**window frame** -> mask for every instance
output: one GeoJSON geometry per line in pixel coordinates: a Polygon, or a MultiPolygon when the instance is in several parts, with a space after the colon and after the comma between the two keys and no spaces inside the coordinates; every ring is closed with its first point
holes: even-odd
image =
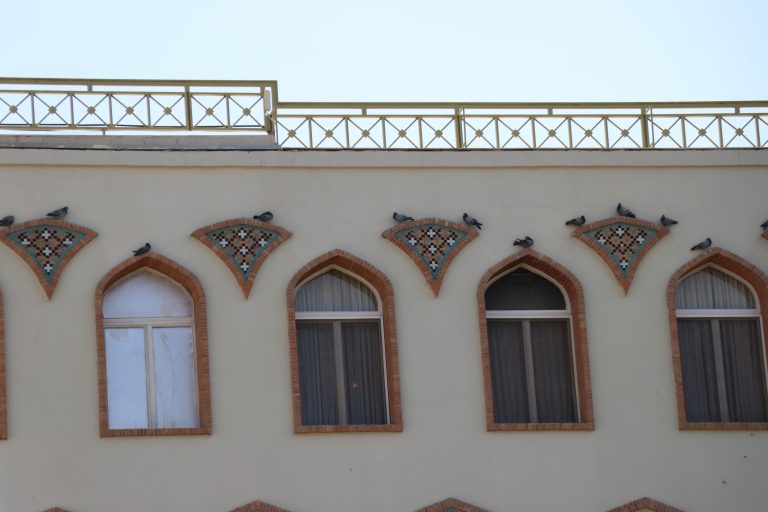
{"type": "MultiPolygon", "coordinates": [[[[581,285],[572,273],[553,260],[531,249],[526,249],[501,261],[487,271],[481,279],[477,289],[477,297],[486,411],[487,431],[590,430],[594,430],[591,389],[583,292],[581,285]],[[487,323],[489,319],[505,319],[525,321],[560,318],[569,320],[570,350],[577,421],[564,423],[542,422],[514,423],[500,423],[495,421],[491,373],[490,350],[487,323]],[[518,268],[524,268],[548,280],[560,290],[565,300],[566,310],[506,310],[486,311],[485,293],[493,283],[518,268]]],[[[528,375],[527,379],[532,379],[534,375],[528,375]]]]}
{"type": "Polygon", "coordinates": [[[294,423],[294,433],[371,432],[402,432],[402,417],[400,397],[394,295],[392,285],[383,273],[367,262],[341,250],[337,249],[319,257],[304,266],[294,275],[287,288],[288,324],[294,423]],[[343,320],[353,321],[364,319],[380,319],[381,337],[383,348],[383,371],[388,423],[380,424],[350,424],[306,425],[302,424],[298,361],[297,322],[303,320],[338,321],[340,325],[343,320]],[[332,269],[337,270],[349,275],[366,285],[375,294],[377,301],[377,314],[373,315],[369,312],[327,312],[310,312],[306,314],[296,311],[296,293],[303,284],[332,269]]]}
{"type": "MultiPolygon", "coordinates": [[[[95,296],[98,373],[100,437],[198,435],[211,435],[212,429],[208,353],[206,303],[203,289],[198,279],[189,271],[171,260],[156,253],[151,252],[137,257],[132,257],[119,264],[104,276],[97,286],[95,296]],[[107,386],[105,328],[124,327],[144,328],[146,324],[134,324],[128,321],[139,319],[105,319],[103,311],[104,296],[111,287],[141,271],[153,272],[181,287],[191,300],[193,309],[193,316],[168,319],[141,319],[150,320],[160,326],[168,326],[190,318],[195,350],[195,394],[199,425],[195,427],[173,428],[158,427],[119,429],[111,429],[109,425],[107,386]]],[[[147,333],[145,328],[145,343],[147,333]]],[[[183,325],[190,326],[190,322],[183,325]]]]}
{"type": "MultiPolygon", "coordinates": [[[[768,430],[768,422],[740,422],[734,421],[704,422],[688,421],[686,414],[678,327],[677,323],[678,319],[709,319],[714,322],[724,318],[757,318],[761,345],[762,363],[765,385],[768,386],[768,343],[765,335],[768,330],[768,277],[759,269],[744,259],[724,249],[716,247],[693,259],[678,269],[671,277],[667,289],[667,300],[673,368],[677,404],[678,426],[679,430],[768,430]],[[756,308],[752,310],[729,309],[701,310],[678,310],[676,304],[676,290],[683,280],[692,275],[709,267],[713,268],[737,279],[747,287],[756,302],[756,308]]],[[[722,387],[718,376],[718,391],[722,387]]],[[[720,403],[721,410],[728,405],[720,403]]]]}

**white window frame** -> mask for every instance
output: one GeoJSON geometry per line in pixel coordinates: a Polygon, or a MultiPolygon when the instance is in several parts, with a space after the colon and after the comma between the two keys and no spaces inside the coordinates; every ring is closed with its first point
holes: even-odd
{"type": "MultiPolygon", "coordinates": [[[[144,329],[144,339],[147,403],[147,429],[170,428],[157,426],[156,394],[154,363],[153,328],[176,327],[190,327],[192,336],[194,388],[192,389],[197,420],[197,424],[194,428],[200,428],[200,418],[197,374],[197,349],[194,317],[194,301],[186,289],[177,282],[165,275],[150,268],[142,268],[125,276],[111,286],[110,289],[142,272],[149,272],[169,281],[179,288],[188,299],[193,312],[193,317],[120,317],[116,318],[104,317],[103,322],[105,346],[108,340],[106,330],[111,329],[144,329]]],[[[107,372],[107,383],[110,377],[107,372]]],[[[109,294],[109,288],[104,295],[109,294]]]]}
{"type": "Polygon", "coordinates": [[[301,321],[330,322],[333,326],[334,356],[336,370],[337,408],[338,425],[349,425],[346,408],[346,390],[345,386],[346,378],[343,362],[341,323],[355,321],[378,320],[382,359],[382,367],[384,386],[385,420],[386,424],[390,424],[389,395],[387,374],[387,358],[381,297],[375,287],[359,276],[337,265],[330,265],[304,279],[296,288],[295,297],[305,284],[322,275],[332,270],[336,270],[349,276],[366,286],[374,295],[377,307],[376,311],[365,311],[361,312],[345,311],[313,312],[295,312],[295,319],[297,323],[301,321]]]}
{"type": "Polygon", "coordinates": [[[569,351],[571,362],[571,373],[573,381],[573,394],[576,419],[573,423],[581,423],[581,414],[580,399],[578,391],[579,377],[577,370],[574,342],[573,324],[571,312],[570,299],[564,288],[557,281],[535,268],[522,263],[494,277],[487,286],[485,292],[499,280],[511,273],[521,268],[531,272],[545,279],[557,287],[564,299],[566,309],[560,310],[489,310],[485,307],[486,322],[490,320],[516,320],[522,322],[523,340],[523,348],[526,372],[526,384],[529,414],[529,423],[539,423],[538,418],[532,344],[530,325],[531,321],[561,319],[567,321],[568,327],[567,331],[569,351]]]}

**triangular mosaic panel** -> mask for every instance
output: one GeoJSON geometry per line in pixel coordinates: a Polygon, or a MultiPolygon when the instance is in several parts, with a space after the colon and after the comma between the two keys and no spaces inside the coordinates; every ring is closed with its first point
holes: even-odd
{"type": "Polygon", "coordinates": [[[37,277],[50,301],[63,271],[69,262],[84,246],[97,237],[97,233],[87,228],[60,220],[46,218],[34,220],[19,224],[2,231],[1,241],[19,255],[30,267],[37,277]]]}
{"type": "Polygon", "coordinates": [[[599,255],[609,266],[626,294],[631,284],[638,266],[644,257],[659,240],[669,233],[669,229],[660,224],[633,218],[617,216],[585,225],[574,231],[573,236],[583,242],[599,255]]]}
{"type": "Polygon", "coordinates": [[[435,295],[438,295],[443,279],[449,265],[464,246],[474,239],[478,235],[477,231],[464,225],[436,218],[424,218],[399,224],[382,233],[383,237],[394,243],[414,261],[432,289],[435,295]]]}
{"type": "Polygon", "coordinates": [[[485,510],[480,508],[463,502],[453,498],[449,498],[442,501],[428,506],[418,510],[417,512],[488,512],[485,510]]]}
{"type": "Polygon", "coordinates": [[[643,512],[649,510],[653,512],[684,512],[681,510],[649,498],[645,497],[610,510],[609,512],[643,512]]]}
{"type": "Polygon", "coordinates": [[[258,270],[269,254],[292,235],[289,231],[272,224],[246,218],[241,218],[221,222],[200,228],[191,234],[216,253],[227,266],[235,277],[246,298],[248,297],[258,270]]]}

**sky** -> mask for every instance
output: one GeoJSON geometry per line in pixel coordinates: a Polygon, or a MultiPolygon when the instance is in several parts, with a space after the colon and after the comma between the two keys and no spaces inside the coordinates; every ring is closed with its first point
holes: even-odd
{"type": "Polygon", "coordinates": [[[768,3],[764,0],[613,0],[559,0],[532,2],[481,0],[392,0],[381,2],[334,0],[261,1],[257,0],[132,0],[124,2],[101,0],[4,0],[0,14],[0,77],[278,80],[280,101],[496,101],[500,102],[768,100],[768,3]]]}

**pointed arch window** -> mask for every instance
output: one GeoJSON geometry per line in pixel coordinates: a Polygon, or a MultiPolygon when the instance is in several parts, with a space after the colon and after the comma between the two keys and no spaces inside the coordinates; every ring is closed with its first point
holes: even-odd
{"type": "Polygon", "coordinates": [[[735,275],[717,266],[708,265],[688,275],[680,281],[675,290],[675,300],[677,331],[686,420],[690,422],[743,423],[768,421],[768,395],[766,391],[766,369],[761,314],[756,296],[751,286],[735,275]]]}
{"type": "Polygon", "coordinates": [[[291,341],[295,426],[297,432],[401,431],[401,425],[392,286],[384,275],[367,263],[341,251],[335,251],[317,259],[296,275],[289,286],[289,313],[291,324],[291,341]]]}
{"type": "Polygon", "coordinates": [[[488,430],[589,429],[593,427],[582,291],[578,281],[565,269],[545,256],[530,250],[504,260],[486,273],[478,287],[488,430]]]}
{"type": "Polygon", "coordinates": [[[97,289],[100,394],[101,412],[100,416],[102,436],[122,435],[210,434],[210,406],[207,363],[207,343],[204,300],[201,287],[192,274],[161,256],[150,254],[139,258],[132,258],[106,276],[97,289]]]}

